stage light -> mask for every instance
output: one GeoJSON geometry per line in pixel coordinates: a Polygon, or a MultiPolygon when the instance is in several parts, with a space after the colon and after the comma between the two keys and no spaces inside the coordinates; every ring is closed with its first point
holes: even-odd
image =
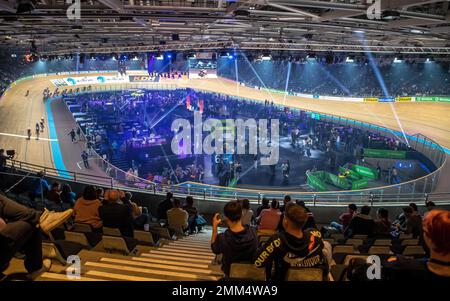
{"type": "Polygon", "coordinates": [[[229,60],[230,59],[234,59],[234,57],[231,53],[230,55],[228,55],[229,60]]]}
{"type": "Polygon", "coordinates": [[[97,59],[95,54],[90,54],[90,59],[92,60],[96,60],[97,59]]]}
{"type": "Polygon", "coordinates": [[[403,58],[401,57],[395,57],[393,63],[402,63],[403,62],[403,58]]]}
{"type": "Polygon", "coordinates": [[[164,60],[164,56],[160,53],[158,53],[157,57],[156,55],[156,60],[164,60]]]}
{"type": "Polygon", "coordinates": [[[306,60],[309,61],[316,61],[317,59],[316,55],[313,53],[311,53],[307,55],[306,60]]]}
{"type": "Polygon", "coordinates": [[[12,59],[13,58],[16,58],[18,56],[15,54],[11,54],[12,59]]]}
{"type": "Polygon", "coordinates": [[[361,34],[365,33],[364,30],[355,30],[352,32],[356,33],[360,33],[361,34]]]}
{"type": "Polygon", "coordinates": [[[261,60],[264,61],[268,61],[272,60],[272,56],[270,54],[266,53],[264,55],[263,53],[260,57],[261,60]]]}
{"type": "Polygon", "coordinates": [[[426,59],[426,63],[431,63],[435,61],[434,58],[430,57],[429,57],[427,58],[426,59]]]}
{"type": "Polygon", "coordinates": [[[112,56],[112,60],[115,61],[118,59],[118,55],[115,53],[113,53],[112,56]]]}

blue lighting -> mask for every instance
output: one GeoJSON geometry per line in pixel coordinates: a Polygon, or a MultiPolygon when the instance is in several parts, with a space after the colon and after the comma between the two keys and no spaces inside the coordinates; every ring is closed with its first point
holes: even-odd
{"type": "Polygon", "coordinates": [[[229,60],[230,59],[234,59],[234,57],[231,53],[230,55],[228,55],[229,60]]]}

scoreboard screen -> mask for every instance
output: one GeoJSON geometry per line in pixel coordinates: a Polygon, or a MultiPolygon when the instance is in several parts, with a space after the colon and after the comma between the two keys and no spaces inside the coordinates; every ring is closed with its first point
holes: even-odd
{"type": "Polygon", "coordinates": [[[217,60],[209,59],[200,59],[194,58],[196,59],[189,59],[189,78],[217,78],[217,60]]]}

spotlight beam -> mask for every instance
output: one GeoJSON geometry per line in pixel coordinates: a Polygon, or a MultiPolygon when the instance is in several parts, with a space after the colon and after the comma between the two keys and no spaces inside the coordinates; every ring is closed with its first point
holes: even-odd
{"type": "Polygon", "coordinates": [[[290,60],[288,63],[287,77],[285,87],[285,92],[283,100],[283,104],[286,105],[286,99],[288,92],[287,93],[289,84],[291,69],[292,63],[290,60]]]}

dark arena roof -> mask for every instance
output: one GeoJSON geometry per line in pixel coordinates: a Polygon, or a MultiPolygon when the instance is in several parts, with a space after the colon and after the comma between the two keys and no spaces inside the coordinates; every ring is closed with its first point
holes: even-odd
{"type": "Polygon", "coordinates": [[[144,298],[193,297],[208,301],[222,295],[228,298],[268,297],[285,300],[359,299],[371,296],[407,301],[422,289],[432,301],[449,294],[450,269],[450,0],[0,0],[0,300],[24,299],[93,300],[109,300],[108,292],[122,301],[144,298]]]}

